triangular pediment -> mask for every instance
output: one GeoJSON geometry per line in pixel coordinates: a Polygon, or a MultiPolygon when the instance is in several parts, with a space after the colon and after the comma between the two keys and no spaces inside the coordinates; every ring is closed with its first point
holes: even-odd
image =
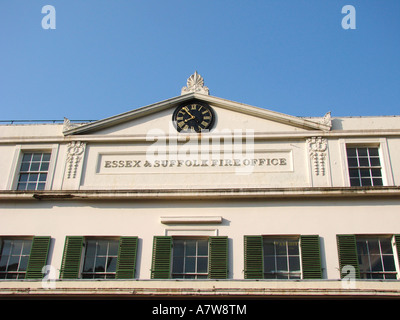
{"type": "Polygon", "coordinates": [[[176,107],[186,102],[196,101],[205,102],[213,108],[216,114],[217,121],[213,130],[220,130],[251,129],[257,132],[286,132],[304,130],[315,130],[328,131],[331,129],[330,116],[328,113],[324,118],[308,119],[293,116],[224,99],[200,93],[188,93],[182,95],[120,114],[104,119],[74,127],[66,125],[64,131],[64,135],[97,134],[145,134],[149,129],[156,128],[163,130],[169,130],[172,120],[172,115],[176,107]]]}

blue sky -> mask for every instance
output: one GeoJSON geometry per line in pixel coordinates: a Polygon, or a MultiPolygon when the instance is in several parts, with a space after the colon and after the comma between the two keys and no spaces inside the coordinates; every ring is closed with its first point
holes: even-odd
{"type": "Polygon", "coordinates": [[[94,120],[104,118],[179,95],[189,76],[196,70],[203,76],[211,95],[297,116],[323,116],[328,110],[335,116],[400,115],[400,0],[221,0],[183,1],[87,0],[0,0],[0,119],[73,119],[94,120]],[[342,29],[342,7],[346,5],[353,5],[356,10],[356,30],[342,29]],[[51,4],[56,10],[56,30],[42,29],[42,8],[51,4]]]}

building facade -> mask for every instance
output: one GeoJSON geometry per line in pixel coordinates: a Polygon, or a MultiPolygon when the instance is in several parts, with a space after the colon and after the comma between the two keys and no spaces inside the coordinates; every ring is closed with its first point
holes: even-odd
{"type": "Polygon", "coordinates": [[[67,120],[58,124],[5,124],[0,126],[0,248],[0,296],[147,297],[396,297],[400,296],[400,117],[331,117],[330,112],[318,118],[296,117],[212,96],[197,71],[187,81],[179,96],[98,121],[79,123],[67,120]]]}

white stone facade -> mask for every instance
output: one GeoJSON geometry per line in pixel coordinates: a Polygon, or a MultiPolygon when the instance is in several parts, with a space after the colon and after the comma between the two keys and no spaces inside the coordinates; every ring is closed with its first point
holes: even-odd
{"type": "Polygon", "coordinates": [[[64,124],[13,124],[0,126],[0,195],[0,239],[41,236],[51,237],[47,264],[54,267],[54,288],[43,288],[41,280],[0,280],[0,294],[66,294],[77,295],[126,294],[166,296],[227,295],[248,296],[273,295],[326,295],[331,296],[371,295],[400,296],[399,280],[356,280],[350,288],[341,278],[337,242],[337,235],[345,234],[393,237],[393,251],[396,273],[395,278],[400,279],[399,253],[393,236],[400,234],[400,117],[335,117],[323,110],[320,118],[300,118],[211,96],[197,72],[179,96],[99,121],[72,125],[67,119],[64,124]],[[246,235],[297,237],[301,235],[318,235],[321,253],[322,280],[245,280],[244,239],[246,235]],[[228,277],[223,280],[152,280],[153,236],[188,237],[226,236],[228,240],[228,277]],[[133,280],[80,281],[59,279],[66,236],[101,237],[137,236],[136,269],[133,280]],[[377,149],[381,173],[379,186],[351,186],[347,147],[377,149]],[[202,132],[177,133],[171,118],[177,106],[194,101],[206,102],[216,114],[212,129],[202,132]],[[44,190],[17,190],[24,153],[44,152],[51,153],[44,190]]]}

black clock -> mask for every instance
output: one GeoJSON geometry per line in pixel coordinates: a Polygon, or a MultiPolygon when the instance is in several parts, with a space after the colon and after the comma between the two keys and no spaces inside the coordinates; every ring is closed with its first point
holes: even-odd
{"type": "Polygon", "coordinates": [[[207,104],[202,102],[188,102],[177,107],[173,114],[173,122],[178,132],[196,132],[198,133],[206,130],[210,130],[214,124],[215,116],[213,109],[207,104]]]}

